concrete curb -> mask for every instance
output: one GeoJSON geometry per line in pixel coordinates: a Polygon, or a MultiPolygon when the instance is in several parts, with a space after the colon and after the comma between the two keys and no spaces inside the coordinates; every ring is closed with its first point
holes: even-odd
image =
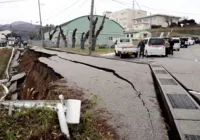
{"type": "Polygon", "coordinates": [[[196,102],[184,88],[178,83],[176,79],[174,79],[170,73],[163,67],[162,66],[155,63],[153,63],[149,65],[151,69],[154,77],[155,78],[160,90],[162,101],[164,105],[165,111],[166,111],[168,120],[170,125],[173,129],[174,133],[176,133],[176,139],[185,140],[194,140],[191,138],[195,137],[199,140],[200,138],[200,107],[196,102]]]}

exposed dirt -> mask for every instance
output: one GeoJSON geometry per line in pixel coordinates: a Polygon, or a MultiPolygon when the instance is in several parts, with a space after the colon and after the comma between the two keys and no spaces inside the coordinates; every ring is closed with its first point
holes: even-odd
{"type": "Polygon", "coordinates": [[[2,79],[4,75],[5,70],[8,62],[11,55],[12,51],[11,49],[0,49],[0,79],[2,79]]]}
{"type": "MultiPolygon", "coordinates": [[[[20,57],[20,66],[18,69],[19,72],[25,72],[28,74],[23,81],[19,82],[20,89],[19,93],[19,99],[24,100],[53,100],[57,99],[60,94],[64,95],[65,99],[79,99],[82,101],[81,112],[81,121],[79,125],[70,125],[69,127],[72,139],[79,140],[84,140],[88,139],[93,140],[110,140],[117,139],[113,129],[107,123],[108,118],[102,117],[104,113],[106,113],[104,109],[94,109],[99,99],[94,95],[93,99],[89,100],[84,98],[84,90],[79,88],[79,87],[68,85],[68,81],[58,74],[53,71],[53,70],[42,63],[41,64],[38,60],[39,57],[51,57],[49,55],[34,52],[28,49],[24,54],[24,55],[20,57]]],[[[46,132],[37,133],[35,136],[33,135],[27,139],[39,140],[40,139],[46,139],[50,140],[59,138],[64,140],[67,138],[59,137],[55,137],[54,134],[52,135],[51,131],[44,131],[46,132]],[[47,133],[49,137],[47,138],[47,133]]],[[[23,127],[26,125],[21,122],[15,122],[19,127],[23,127]]],[[[55,135],[60,136],[61,134],[59,128],[56,129],[57,134],[55,135]]],[[[52,123],[52,127],[59,123],[52,123]]],[[[35,119],[32,115],[29,119],[35,119]]],[[[27,124],[27,120],[22,121],[27,124]]],[[[27,129],[31,126],[27,125],[27,129]]],[[[32,132],[31,128],[30,130],[31,134],[32,132]]]]}
{"type": "Polygon", "coordinates": [[[19,99],[24,100],[40,100],[47,99],[48,94],[49,90],[50,83],[51,83],[58,80],[62,78],[61,76],[55,73],[54,72],[54,71],[38,61],[38,58],[41,57],[48,57],[44,54],[40,54],[29,50],[28,51],[27,50],[21,59],[20,70],[20,71],[24,71],[28,74],[27,75],[25,79],[20,88],[20,92],[19,99]]]}

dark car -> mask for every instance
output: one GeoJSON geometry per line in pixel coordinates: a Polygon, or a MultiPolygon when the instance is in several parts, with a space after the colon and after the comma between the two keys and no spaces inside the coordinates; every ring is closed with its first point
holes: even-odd
{"type": "Polygon", "coordinates": [[[180,47],[183,48],[188,48],[188,38],[187,37],[183,37],[181,38],[180,39],[180,47]]]}
{"type": "Polygon", "coordinates": [[[195,40],[195,44],[200,44],[200,41],[199,37],[193,37],[191,38],[195,40]]]}

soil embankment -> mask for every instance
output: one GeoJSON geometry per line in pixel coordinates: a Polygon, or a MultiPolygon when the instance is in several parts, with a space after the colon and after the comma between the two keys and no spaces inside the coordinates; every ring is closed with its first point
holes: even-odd
{"type": "MultiPolygon", "coordinates": [[[[17,81],[17,85],[18,99],[21,100],[58,100],[58,96],[61,94],[64,95],[65,100],[70,99],[78,99],[82,101],[81,110],[81,115],[80,124],[76,125],[69,125],[69,130],[71,135],[71,139],[75,139],[79,140],[86,139],[92,139],[99,140],[104,139],[113,140],[115,136],[114,131],[107,123],[107,119],[100,116],[107,111],[95,109],[97,103],[96,100],[89,100],[84,97],[84,91],[80,88],[75,85],[70,85],[67,80],[57,73],[54,72],[53,69],[42,63],[38,61],[38,58],[43,57],[50,57],[52,56],[44,53],[40,53],[27,49],[21,54],[18,60],[20,65],[16,69],[19,73],[25,72],[27,75],[17,81]]],[[[32,134],[33,129],[27,129],[27,135],[31,132],[30,136],[26,136],[26,134],[21,135],[24,137],[27,137],[39,139],[46,138],[46,134],[48,134],[48,140],[55,139],[54,135],[54,131],[48,131],[56,126],[56,133],[58,139],[63,139],[59,137],[61,134],[60,129],[56,123],[52,123],[49,127],[40,133],[37,130],[36,134],[32,134]]],[[[12,124],[16,124],[20,127],[26,127],[30,128],[28,124],[26,125],[17,121],[12,124]]],[[[33,115],[31,112],[29,119],[33,126],[35,125],[33,115]]],[[[11,124],[9,129],[14,133],[16,132],[16,129],[11,129],[12,127],[11,124]]],[[[11,100],[12,91],[6,100],[11,100]]],[[[4,116],[5,121],[11,121],[6,119],[8,116],[4,116]]],[[[21,120],[21,122],[27,123],[26,120],[21,120]]],[[[52,120],[58,123],[57,119],[52,120]]],[[[19,118],[13,118],[13,120],[18,119],[19,118]]],[[[0,126],[5,124],[0,124],[0,126]]],[[[3,136],[6,132],[2,134],[3,136]]],[[[0,138],[1,134],[0,132],[0,138]]]]}

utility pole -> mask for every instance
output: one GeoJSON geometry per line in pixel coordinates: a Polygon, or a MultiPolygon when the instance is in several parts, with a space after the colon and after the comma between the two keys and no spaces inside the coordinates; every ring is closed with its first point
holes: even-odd
{"type": "Polygon", "coordinates": [[[152,25],[152,21],[151,12],[150,14],[150,30],[152,25]]]}
{"type": "Polygon", "coordinates": [[[134,0],[133,1],[133,10],[135,10],[135,5],[134,7],[135,3],[134,0]]]}
{"type": "Polygon", "coordinates": [[[92,47],[92,41],[93,43],[92,34],[93,23],[93,19],[94,5],[94,0],[91,0],[91,7],[90,20],[90,26],[89,39],[89,55],[91,55],[92,47]]]}
{"type": "Polygon", "coordinates": [[[44,36],[43,32],[42,23],[41,11],[40,4],[40,0],[38,0],[38,4],[39,12],[40,23],[41,29],[41,37],[42,43],[42,47],[44,47],[44,36]]]}

